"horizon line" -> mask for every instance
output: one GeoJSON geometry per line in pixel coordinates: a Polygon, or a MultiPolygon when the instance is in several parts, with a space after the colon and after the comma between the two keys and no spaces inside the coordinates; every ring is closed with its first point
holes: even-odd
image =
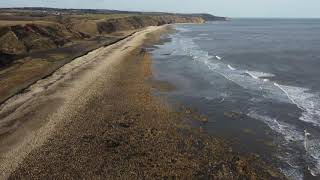
{"type": "Polygon", "coordinates": [[[254,16],[250,17],[244,16],[234,16],[236,17],[228,16],[218,15],[208,12],[182,12],[162,11],[157,11],[137,10],[123,10],[115,9],[95,8],[69,8],[71,7],[66,8],[58,7],[38,6],[21,6],[1,7],[0,5],[0,9],[13,9],[18,8],[16,9],[23,8],[41,8],[56,9],[75,10],[105,10],[114,11],[127,12],[131,12],[158,13],[162,13],[181,14],[210,14],[216,16],[229,18],[234,19],[320,19],[320,17],[297,17],[291,16],[293,17],[288,16],[278,17],[274,17],[254,16]]]}

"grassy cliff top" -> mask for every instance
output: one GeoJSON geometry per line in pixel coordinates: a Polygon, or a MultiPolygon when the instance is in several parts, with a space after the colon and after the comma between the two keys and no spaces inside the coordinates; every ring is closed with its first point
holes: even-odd
{"type": "Polygon", "coordinates": [[[225,18],[223,17],[214,16],[210,14],[182,14],[174,13],[152,12],[131,12],[127,11],[105,10],[83,9],[66,9],[44,8],[0,8],[0,26],[16,24],[24,24],[28,21],[34,23],[44,23],[45,21],[54,22],[60,22],[67,19],[68,21],[77,20],[96,20],[94,21],[113,19],[134,16],[163,16],[167,15],[174,16],[197,17],[200,17],[207,21],[218,20],[225,20],[225,18]]]}

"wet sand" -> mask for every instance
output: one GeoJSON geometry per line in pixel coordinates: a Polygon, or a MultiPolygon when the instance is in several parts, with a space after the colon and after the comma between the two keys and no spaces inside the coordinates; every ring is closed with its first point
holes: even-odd
{"type": "Polygon", "coordinates": [[[162,90],[161,85],[170,90],[165,83],[160,83],[156,86],[149,81],[152,76],[151,65],[152,61],[142,45],[153,43],[166,27],[150,27],[122,41],[110,46],[98,49],[85,56],[76,59],[58,70],[51,76],[38,82],[22,94],[14,97],[1,106],[0,115],[0,171],[3,179],[19,179],[23,178],[32,179],[74,179],[78,178],[103,179],[171,178],[176,177],[181,178],[252,179],[262,179],[283,178],[277,171],[263,163],[255,156],[240,156],[235,153],[222,141],[209,136],[197,129],[191,128],[189,121],[196,119],[197,115],[188,110],[184,111],[179,111],[167,104],[165,100],[152,95],[155,90],[162,90]]]}

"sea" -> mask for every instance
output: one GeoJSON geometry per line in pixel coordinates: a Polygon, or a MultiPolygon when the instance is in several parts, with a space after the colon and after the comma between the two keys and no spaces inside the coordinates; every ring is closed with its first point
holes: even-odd
{"type": "Polygon", "coordinates": [[[235,152],[256,154],[267,162],[277,168],[290,179],[298,180],[303,179],[320,179],[320,19],[233,19],[229,21],[209,22],[205,24],[182,24],[172,25],[177,32],[163,35],[161,42],[148,49],[153,58],[154,79],[168,82],[176,86],[176,90],[167,92],[159,92],[158,94],[166,97],[171,101],[191,107],[208,117],[208,122],[200,125],[206,132],[213,136],[225,139],[233,148],[235,152]]]}

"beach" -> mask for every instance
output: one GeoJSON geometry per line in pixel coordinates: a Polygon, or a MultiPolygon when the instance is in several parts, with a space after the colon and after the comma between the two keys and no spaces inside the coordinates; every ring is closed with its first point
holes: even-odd
{"type": "Polygon", "coordinates": [[[154,91],[170,91],[174,86],[168,83],[153,81],[152,60],[150,54],[144,49],[159,40],[161,34],[169,31],[169,25],[148,27],[110,46],[102,47],[74,60],[63,66],[48,77],[38,81],[23,92],[12,97],[1,105],[0,114],[2,118],[0,126],[0,167],[1,179],[19,179],[23,178],[36,179],[54,178],[61,179],[89,178],[98,179],[120,179],[191,178],[236,179],[242,178],[255,179],[261,179],[284,178],[279,172],[253,155],[240,155],[232,150],[223,140],[210,136],[198,128],[192,126],[189,120],[196,120],[202,123],[207,120],[204,116],[187,107],[173,107],[163,98],[154,95],[154,91]]]}

